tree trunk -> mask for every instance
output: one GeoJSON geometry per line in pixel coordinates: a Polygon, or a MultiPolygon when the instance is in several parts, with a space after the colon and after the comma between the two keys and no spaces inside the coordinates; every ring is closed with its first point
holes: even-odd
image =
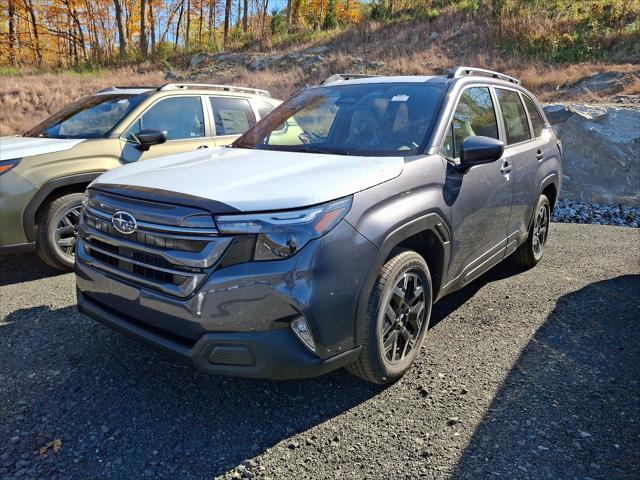
{"type": "Polygon", "coordinates": [[[204,1],[200,0],[199,6],[198,29],[198,37],[196,43],[199,49],[201,49],[203,43],[202,40],[203,27],[204,7],[204,1]]]}
{"type": "Polygon", "coordinates": [[[153,12],[153,3],[150,3],[148,11],[149,15],[149,24],[151,44],[151,54],[155,59],[156,53],[156,31],[155,18],[153,12]]]}
{"type": "Polygon", "coordinates": [[[248,32],[248,16],[249,4],[248,0],[244,0],[243,21],[242,20],[243,30],[245,33],[248,32]]]}
{"type": "Polygon", "coordinates": [[[75,43],[76,63],[79,63],[79,53],[77,49],[77,44],[79,43],[83,54],[83,58],[86,59],[87,57],[84,34],[77,12],[70,4],[69,0],[62,0],[67,10],[69,16],[76,28],[76,32],[74,42],[75,43]]]}
{"type": "Polygon", "coordinates": [[[25,1],[25,6],[29,15],[31,22],[33,31],[34,39],[34,47],[37,65],[40,66],[42,65],[42,53],[39,40],[39,36],[36,18],[32,0],[25,1]]]}
{"type": "Polygon", "coordinates": [[[191,0],[187,0],[186,21],[185,47],[186,52],[187,51],[189,50],[190,43],[190,39],[191,17],[191,0]]]}
{"type": "Polygon", "coordinates": [[[224,19],[224,23],[223,38],[225,46],[227,45],[227,40],[230,27],[231,20],[231,16],[232,0],[226,0],[225,6],[224,19]]]}
{"type": "Polygon", "coordinates": [[[261,36],[263,36],[266,29],[266,19],[269,1],[270,0],[264,0],[264,6],[262,14],[262,21],[261,36]]]}
{"type": "Polygon", "coordinates": [[[215,28],[216,0],[210,0],[209,3],[208,29],[208,47],[211,47],[213,37],[215,28]]]}
{"type": "Polygon", "coordinates": [[[119,45],[119,53],[121,60],[125,60],[127,57],[127,39],[125,29],[122,7],[121,0],[114,0],[115,11],[117,27],[118,27],[119,45]]]}
{"type": "Polygon", "coordinates": [[[182,0],[180,4],[180,7],[178,19],[176,27],[175,40],[174,44],[174,48],[177,48],[179,40],[180,29],[182,18],[184,11],[184,0],[182,0]]]}
{"type": "Polygon", "coordinates": [[[291,20],[293,25],[296,26],[298,25],[300,16],[299,14],[300,6],[300,0],[293,0],[293,4],[292,9],[293,7],[292,16],[292,20],[291,20]]]}
{"type": "Polygon", "coordinates": [[[16,33],[14,21],[15,11],[14,0],[8,0],[8,27],[9,43],[8,50],[9,62],[11,66],[16,66],[17,63],[16,58],[16,33]]]}
{"type": "Polygon", "coordinates": [[[147,18],[146,11],[146,0],[141,0],[140,5],[140,53],[143,60],[147,58],[148,51],[147,40],[147,29],[146,22],[147,18]]]}
{"type": "Polygon", "coordinates": [[[292,0],[287,0],[286,17],[287,28],[291,27],[292,11],[292,0]]]}

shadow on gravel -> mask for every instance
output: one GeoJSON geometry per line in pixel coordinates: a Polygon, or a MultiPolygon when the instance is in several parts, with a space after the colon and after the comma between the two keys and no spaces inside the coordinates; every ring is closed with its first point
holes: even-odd
{"type": "MultiPolygon", "coordinates": [[[[128,479],[151,478],[209,479],[264,451],[280,441],[334,417],[377,395],[383,389],[365,383],[343,372],[337,372],[315,379],[281,382],[218,377],[200,374],[161,355],[80,315],[74,307],[52,310],[46,306],[13,312],[0,327],[0,453],[0,478],[24,467],[29,478],[85,479],[90,478],[128,479]],[[62,439],[62,449],[47,456],[38,454],[38,448],[57,438],[62,439]],[[27,465],[10,464],[23,459],[27,465]]],[[[309,436],[305,441],[314,442],[309,436]]]]}
{"type": "Polygon", "coordinates": [[[628,275],[596,283],[561,297],[552,313],[520,355],[473,436],[458,465],[453,478],[460,479],[496,478],[531,479],[552,479],[567,478],[586,479],[637,478],[640,467],[640,378],[638,374],[640,355],[640,317],[638,313],[638,293],[640,289],[640,275],[628,275]]]}
{"type": "Polygon", "coordinates": [[[49,266],[43,262],[34,254],[28,253],[16,254],[4,256],[0,256],[0,286],[4,286],[41,279],[47,277],[59,275],[65,273],[57,270],[49,266]]]}

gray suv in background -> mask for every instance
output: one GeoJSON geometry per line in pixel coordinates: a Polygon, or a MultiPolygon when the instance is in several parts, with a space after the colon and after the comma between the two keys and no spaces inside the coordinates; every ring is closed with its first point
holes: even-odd
{"type": "Polygon", "coordinates": [[[338,75],[289,99],[227,148],[201,150],[130,165],[106,173],[92,183],[85,194],[78,236],[76,269],[79,310],[113,328],[147,342],[207,372],[257,377],[286,378],[313,376],[341,367],[371,382],[390,383],[401,377],[415,360],[426,336],[433,302],[462,287],[507,257],[528,268],[540,262],[548,235],[550,216],[561,185],[561,146],[533,95],[515,79],[491,71],[459,66],[446,77],[370,77],[338,75]]]}

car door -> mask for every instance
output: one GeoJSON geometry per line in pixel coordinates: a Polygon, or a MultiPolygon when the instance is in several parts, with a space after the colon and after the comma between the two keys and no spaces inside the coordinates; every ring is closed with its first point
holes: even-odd
{"type": "Polygon", "coordinates": [[[440,152],[448,160],[444,194],[445,200],[451,208],[452,236],[452,246],[449,269],[449,279],[460,281],[463,285],[475,278],[503,258],[506,247],[506,234],[509,221],[513,190],[513,184],[507,162],[502,158],[494,162],[473,166],[463,170],[458,167],[460,147],[465,139],[472,136],[483,136],[501,139],[496,102],[491,90],[488,86],[469,86],[460,95],[440,152]]]}
{"type": "MultiPolygon", "coordinates": [[[[532,139],[529,143],[529,148],[524,156],[526,164],[514,167],[521,171],[516,174],[515,180],[514,203],[512,209],[512,217],[511,222],[513,231],[518,232],[520,236],[527,234],[539,194],[539,173],[541,165],[558,154],[557,145],[551,134],[551,128],[547,129],[538,108],[531,98],[520,91],[520,96],[524,103],[529,118],[529,122],[532,139]]],[[[508,254],[517,247],[516,242],[511,242],[508,249],[508,254]]]]}
{"type": "Polygon", "coordinates": [[[206,115],[202,97],[198,95],[181,95],[170,97],[161,98],[142,113],[127,129],[122,137],[124,144],[122,156],[122,161],[126,163],[216,146],[206,119],[206,115]],[[138,144],[135,138],[136,133],[144,129],[155,129],[167,132],[167,141],[162,144],[152,146],[149,150],[143,151],[138,148],[138,144]]]}
{"type": "Polygon", "coordinates": [[[223,146],[228,145],[235,141],[238,137],[256,124],[256,116],[253,108],[247,98],[226,96],[208,96],[213,118],[213,126],[215,134],[215,142],[217,146],[223,146]]]}
{"type": "Polygon", "coordinates": [[[538,164],[538,155],[541,159],[543,146],[540,140],[532,140],[531,126],[519,91],[511,89],[495,87],[495,91],[501,114],[505,140],[505,151],[504,156],[509,159],[512,167],[511,175],[514,186],[514,193],[508,228],[508,241],[507,254],[513,252],[517,247],[522,236],[527,234],[529,221],[537,199],[538,187],[536,183],[538,164]]]}

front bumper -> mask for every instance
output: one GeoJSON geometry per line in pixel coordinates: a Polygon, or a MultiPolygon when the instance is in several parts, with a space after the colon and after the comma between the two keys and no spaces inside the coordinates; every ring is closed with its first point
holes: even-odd
{"type": "Polygon", "coordinates": [[[324,237],[313,241],[290,259],[267,262],[254,262],[214,269],[191,296],[183,299],[137,285],[93,266],[79,241],[76,259],[76,274],[79,310],[106,325],[151,344],[193,365],[199,370],[222,374],[271,378],[288,378],[316,376],[349,363],[359,354],[354,340],[357,304],[361,286],[377,252],[373,245],[347,223],[343,221],[324,237]],[[317,347],[315,354],[306,349],[289,327],[289,322],[300,314],[306,318],[317,347]]]}
{"type": "Polygon", "coordinates": [[[201,371],[214,374],[275,379],[305,378],[320,375],[344,366],[354,361],[359,354],[360,346],[326,359],[321,359],[305,349],[288,328],[257,332],[222,332],[205,334],[192,346],[169,337],[158,330],[154,330],[130,317],[118,313],[93,301],[78,291],[78,308],[80,312],[115,330],[135,338],[180,361],[188,364],[201,371]]]}

